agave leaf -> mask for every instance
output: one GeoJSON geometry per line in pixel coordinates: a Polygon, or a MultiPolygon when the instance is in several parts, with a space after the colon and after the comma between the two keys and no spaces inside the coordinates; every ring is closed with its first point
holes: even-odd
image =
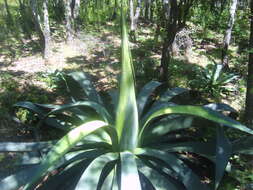
{"type": "MultiPolygon", "coordinates": [[[[63,131],[67,131],[67,132],[74,126],[72,125],[71,124],[66,122],[66,120],[70,119],[70,117],[69,117],[65,115],[64,114],[65,118],[64,117],[65,121],[63,121],[56,118],[46,118],[44,121],[45,124],[49,126],[53,127],[57,129],[59,129],[63,131]]],[[[71,119],[73,119],[72,117],[71,119]]]]}
{"type": "Polygon", "coordinates": [[[205,184],[201,183],[201,182],[198,176],[181,160],[172,154],[167,152],[153,149],[147,149],[149,148],[144,149],[139,148],[135,150],[135,153],[138,155],[148,156],[152,157],[157,158],[163,161],[169,166],[176,172],[178,176],[177,176],[182,182],[188,190],[193,190],[200,189],[204,190],[209,189],[205,184]]]}
{"type": "Polygon", "coordinates": [[[23,152],[36,151],[40,150],[44,148],[48,148],[53,146],[56,142],[54,141],[49,141],[47,142],[0,142],[0,152],[23,152]]]}
{"type": "Polygon", "coordinates": [[[149,116],[160,110],[168,107],[175,106],[176,106],[176,104],[171,102],[159,102],[153,105],[152,106],[149,110],[141,119],[140,125],[142,128],[144,124],[147,119],[147,118],[151,117],[149,116]]]}
{"type": "MultiPolygon", "coordinates": [[[[47,114],[44,118],[44,119],[51,115],[63,112],[72,108],[76,108],[84,106],[84,107],[88,107],[94,109],[97,113],[101,115],[103,119],[107,122],[111,122],[112,121],[111,117],[105,108],[99,104],[95,102],[89,101],[81,101],[79,102],[72,103],[64,105],[63,105],[56,109],[55,109],[48,113],[47,114]]],[[[41,123],[43,121],[42,119],[41,123]]]]}
{"type": "Polygon", "coordinates": [[[0,189],[5,190],[16,190],[20,188],[20,186],[21,186],[27,183],[33,176],[38,170],[38,165],[33,165],[33,166],[25,168],[25,170],[22,170],[1,180],[0,183],[0,189]]]}
{"type": "Polygon", "coordinates": [[[120,153],[121,159],[121,186],[120,184],[121,190],[135,189],[133,190],[141,190],[141,186],[137,168],[137,166],[134,154],[133,154],[130,152],[122,152],[120,153]]]}
{"type": "Polygon", "coordinates": [[[63,157],[62,155],[61,161],[57,167],[55,168],[59,167],[64,168],[69,166],[70,165],[76,164],[78,162],[82,160],[87,160],[87,159],[92,161],[94,159],[100,156],[109,152],[109,151],[105,149],[97,148],[98,149],[87,150],[83,150],[77,151],[71,152],[73,151],[66,153],[63,157]]]}
{"type": "Polygon", "coordinates": [[[207,158],[212,161],[215,162],[215,151],[216,145],[215,147],[215,142],[209,141],[211,142],[198,142],[188,141],[190,142],[174,143],[173,144],[171,143],[151,146],[153,148],[161,150],[168,152],[180,152],[184,151],[185,152],[189,152],[197,154],[207,158]]]}
{"type": "Polygon", "coordinates": [[[162,94],[160,98],[159,98],[157,102],[161,101],[162,102],[167,102],[169,101],[176,96],[188,91],[188,89],[178,87],[174,87],[176,88],[169,89],[162,94]]]}
{"type": "Polygon", "coordinates": [[[30,184],[29,182],[24,188],[25,189],[29,189],[44,175],[45,175],[49,168],[51,167],[58,162],[65,153],[66,153],[74,146],[83,138],[91,133],[96,130],[107,125],[108,124],[102,121],[92,121],[84,124],[76,128],[71,131],[57,142],[55,146],[53,148],[43,160],[41,164],[39,166],[37,171],[30,180],[30,184]]]}
{"type": "Polygon", "coordinates": [[[34,105],[35,105],[42,109],[45,109],[46,112],[48,112],[54,109],[56,109],[60,107],[60,105],[50,104],[42,104],[34,103],[34,105]]]}
{"type": "Polygon", "coordinates": [[[119,144],[118,140],[117,131],[114,129],[116,128],[110,127],[109,126],[105,128],[105,130],[109,135],[111,139],[111,144],[114,151],[118,151],[119,149],[119,144]]]}
{"type": "Polygon", "coordinates": [[[252,155],[253,155],[253,136],[247,136],[249,137],[244,137],[240,139],[235,141],[232,143],[233,153],[247,154],[252,155]]]}
{"type": "Polygon", "coordinates": [[[20,155],[16,155],[17,159],[13,164],[14,167],[26,167],[28,164],[28,166],[35,165],[40,163],[42,159],[42,157],[41,153],[37,151],[38,152],[25,152],[20,155]]]}
{"type": "MultiPolygon", "coordinates": [[[[42,106],[42,104],[36,104],[29,102],[19,102],[15,104],[14,103],[13,107],[19,107],[25,109],[26,109],[37,115],[39,119],[43,119],[50,109],[54,107],[50,105],[47,106],[47,105],[42,106]]],[[[65,131],[68,130],[69,130],[66,126],[62,125],[60,121],[53,118],[48,118],[44,121],[47,125],[51,126],[55,126],[54,127],[65,131]]]]}
{"type": "Polygon", "coordinates": [[[108,93],[111,99],[112,108],[111,108],[113,111],[115,117],[116,113],[116,112],[118,104],[119,98],[119,94],[118,90],[117,90],[113,89],[115,90],[110,90],[109,93],[108,93]]]}
{"type": "Polygon", "coordinates": [[[141,116],[146,105],[148,100],[156,88],[161,85],[161,83],[156,81],[152,81],[148,83],[143,87],[138,95],[137,99],[138,109],[139,116],[141,116]]]}
{"type": "MultiPolygon", "coordinates": [[[[143,178],[146,179],[148,188],[143,188],[143,189],[165,190],[169,189],[174,190],[182,189],[182,186],[181,186],[177,183],[175,179],[174,179],[170,176],[164,173],[161,168],[157,168],[152,164],[143,158],[140,160],[145,161],[143,163],[140,161],[139,160],[138,165],[139,173],[141,173],[140,178],[143,179],[143,178]]],[[[166,168],[166,166],[162,166],[165,168],[166,168]]]]}
{"type": "Polygon", "coordinates": [[[157,122],[152,124],[145,133],[144,138],[142,144],[146,144],[152,141],[156,141],[154,140],[162,137],[161,136],[173,131],[175,131],[181,129],[185,129],[191,127],[192,127],[192,122],[193,118],[188,116],[170,115],[165,118],[162,119],[157,122]]]}
{"type": "Polygon", "coordinates": [[[218,127],[217,129],[217,133],[216,152],[216,161],[215,180],[215,189],[217,189],[222,178],[230,157],[232,153],[232,146],[231,144],[225,135],[222,127],[218,127]]]}
{"type": "Polygon", "coordinates": [[[120,190],[120,181],[121,173],[120,164],[117,164],[114,169],[112,185],[111,186],[111,190],[120,190]]]}
{"type": "MultiPolygon", "coordinates": [[[[86,190],[92,190],[96,189],[97,185],[99,184],[100,176],[102,170],[105,166],[105,165],[113,160],[117,159],[119,155],[116,153],[108,153],[103,155],[102,155],[93,160],[85,170],[75,188],[77,190],[82,190],[84,186],[86,190]]],[[[106,185],[108,190],[111,184],[111,183],[107,184],[106,185]]],[[[104,183],[103,185],[105,185],[104,183]]]]}
{"type": "Polygon", "coordinates": [[[138,114],[136,101],[135,90],[134,73],[129,45],[127,33],[126,22],[125,16],[127,12],[127,1],[123,0],[121,9],[122,9],[121,19],[122,25],[122,37],[121,54],[122,74],[121,72],[120,90],[119,101],[117,110],[116,121],[116,127],[120,144],[121,150],[132,150],[137,147],[138,131],[138,114]]]}
{"type": "Polygon", "coordinates": [[[141,185],[142,189],[151,190],[156,190],[154,186],[152,184],[149,178],[145,176],[142,172],[138,171],[139,172],[140,182],[141,180],[141,185]]]}
{"type": "Polygon", "coordinates": [[[109,162],[104,166],[104,168],[102,170],[100,175],[99,178],[97,186],[97,190],[99,190],[103,189],[107,190],[106,187],[107,189],[109,185],[102,186],[105,184],[108,184],[109,181],[112,185],[113,177],[114,170],[116,163],[117,165],[118,160],[114,160],[109,162]],[[108,182],[104,182],[107,180],[108,180],[108,182]]]}
{"type": "Polygon", "coordinates": [[[229,74],[221,78],[218,82],[218,84],[224,84],[224,85],[238,78],[238,76],[234,74],[229,74]]]}
{"type": "Polygon", "coordinates": [[[212,74],[213,72],[212,76],[211,81],[213,81],[213,83],[217,83],[216,82],[221,75],[222,69],[223,69],[223,65],[221,64],[215,64],[214,68],[213,66],[213,70],[212,74]]]}
{"type": "MultiPolygon", "coordinates": [[[[80,86],[86,94],[89,100],[97,103],[103,105],[103,102],[100,96],[97,92],[95,88],[92,84],[90,79],[88,75],[82,72],[74,72],[69,74],[69,76],[73,78],[80,86]]],[[[74,94],[73,96],[75,96],[74,94]]]]}
{"type": "Polygon", "coordinates": [[[211,109],[215,111],[227,111],[236,113],[237,111],[233,108],[230,106],[226,104],[220,103],[213,103],[209,104],[203,106],[211,109]]]}
{"type": "Polygon", "coordinates": [[[168,114],[183,114],[201,117],[202,118],[218,123],[225,126],[240,130],[247,133],[252,134],[253,134],[253,130],[250,129],[236,121],[230,118],[208,108],[206,108],[199,106],[184,106],[181,105],[177,106],[173,106],[161,109],[158,111],[149,116],[144,122],[143,128],[142,129],[140,133],[140,137],[143,138],[142,136],[146,126],[148,126],[147,124],[153,119],[159,116],[165,115],[168,114]]]}
{"type": "Polygon", "coordinates": [[[74,190],[76,185],[78,182],[83,172],[89,165],[92,160],[86,160],[83,160],[74,164],[70,167],[68,167],[61,171],[57,171],[60,172],[56,175],[50,178],[45,182],[44,182],[42,186],[37,189],[40,190],[59,189],[63,189],[74,190]]]}
{"type": "Polygon", "coordinates": [[[13,105],[14,108],[19,107],[26,109],[36,114],[37,114],[40,119],[44,117],[44,115],[48,112],[46,112],[42,109],[37,106],[33,103],[29,102],[19,102],[13,105]]]}
{"type": "Polygon", "coordinates": [[[111,149],[112,146],[106,142],[102,142],[94,141],[86,140],[86,137],[84,141],[84,139],[79,142],[76,146],[71,149],[71,151],[74,150],[72,151],[81,150],[96,149],[111,149]]]}

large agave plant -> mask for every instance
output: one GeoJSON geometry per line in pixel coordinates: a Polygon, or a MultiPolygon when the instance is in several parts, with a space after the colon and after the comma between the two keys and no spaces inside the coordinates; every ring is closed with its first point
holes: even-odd
{"type": "MultiPolygon", "coordinates": [[[[119,96],[112,96],[111,105],[97,93],[85,74],[77,72],[69,74],[66,81],[69,90],[72,94],[73,103],[61,106],[43,105],[26,102],[17,103],[15,107],[26,108],[35,114],[40,120],[37,127],[41,128],[45,125],[55,127],[66,131],[66,135],[56,142],[18,143],[4,143],[0,148],[6,151],[40,151],[42,160],[28,160],[28,163],[34,163],[29,167],[3,179],[0,183],[0,189],[6,190],[23,188],[24,189],[67,189],[103,190],[115,189],[126,190],[130,189],[137,190],[168,190],[195,190],[216,189],[223,175],[230,156],[234,153],[252,153],[243,140],[231,143],[224,133],[224,128],[233,128],[253,135],[252,130],[222,114],[218,111],[233,111],[231,107],[221,104],[212,104],[204,106],[197,106],[177,105],[171,102],[172,98],[186,91],[180,87],[165,91],[162,95],[153,97],[157,89],[162,85],[158,82],[150,82],[142,88],[137,97],[135,93],[133,67],[128,43],[127,32],[124,16],[126,12],[123,3],[122,26],[122,71],[119,96]],[[184,138],[184,134],[177,132],[192,127],[192,121],[196,118],[201,118],[209,121],[216,130],[215,140],[205,141],[191,141],[184,138]],[[214,163],[215,167],[214,183],[210,185],[202,182],[200,177],[188,165],[186,151],[205,158],[214,163]],[[81,94],[76,91],[76,82],[86,95],[86,99],[79,99],[81,94]]],[[[247,138],[247,142],[252,142],[251,136],[247,138]]],[[[204,123],[203,127],[209,127],[204,123]]]]}

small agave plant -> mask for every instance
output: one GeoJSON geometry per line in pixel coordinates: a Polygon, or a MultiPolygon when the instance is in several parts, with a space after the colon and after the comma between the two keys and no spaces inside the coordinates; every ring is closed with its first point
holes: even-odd
{"type": "MultiPolygon", "coordinates": [[[[223,104],[213,104],[202,106],[178,105],[171,102],[172,98],[186,91],[180,87],[165,91],[154,100],[153,95],[161,83],[153,81],[145,85],[136,97],[132,62],[129,48],[125,18],[126,10],[123,1],[122,28],[122,49],[121,56],[122,71],[118,98],[112,97],[112,105],[104,101],[101,96],[97,93],[85,74],[78,72],[69,74],[65,81],[72,96],[73,103],[61,106],[36,104],[29,102],[19,102],[14,106],[28,109],[41,119],[37,127],[41,128],[45,125],[55,127],[67,133],[58,141],[11,144],[6,143],[5,150],[20,151],[39,150],[43,158],[29,167],[3,179],[0,183],[0,189],[6,190],[17,189],[38,189],[95,190],[108,190],[112,189],[121,190],[200,190],[217,189],[221,180],[230,157],[234,153],[247,153],[252,154],[252,149],[247,145],[253,142],[251,136],[231,143],[224,133],[224,128],[233,128],[249,134],[253,134],[252,130],[243,125],[220,113],[220,111],[234,111],[230,107],[223,104]],[[181,133],[175,141],[172,134],[180,134],[179,131],[192,127],[192,122],[196,117],[211,121],[212,125],[216,130],[216,140],[204,141],[186,140],[181,133]],[[184,152],[190,152],[205,158],[214,163],[215,169],[214,183],[206,185],[187,163],[187,156],[183,157],[184,152]],[[86,95],[86,100],[81,99],[76,87],[74,81],[82,88],[86,95]]],[[[201,127],[210,127],[206,125],[201,127]]]]}
{"type": "Polygon", "coordinates": [[[229,84],[237,79],[238,79],[238,75],[237,75],[233,73],[227,73],[225,72],[222,64],[216,64],[212,65],[208,65],[206,69],[202,72],[198,79],[191,81],[190,85],[198,88],[204,92],[205,92],[215,97],[220,97],[221,95],[222,94],[235,91],[237,90],[233,87],[229,86],[229,84]]]}

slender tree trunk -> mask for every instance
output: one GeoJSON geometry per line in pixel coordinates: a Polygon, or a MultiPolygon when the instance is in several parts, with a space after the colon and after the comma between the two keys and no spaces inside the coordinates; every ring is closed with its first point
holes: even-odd
{"type": "Polygon", "coordinates": [[[76,20],[78,18],[80,9],[80,0],[71,0],[71,18],[72,26],[75,31],[77,31],[77,27],[76,20]]]}
{"type": "Polygon", "coordinates": [[[111,20],[115,20],[117,17],[117,12],[118,4],[118,0],[115,0],[114,3],[114,8],[112,16],[111,15],[111,20]]]}
{"type": "Polygon", "coordinates": [[[145,18],[149,20],[150,20],[151,16],[151,0],[145,0],[145,18]]]}
{"type": "Polygon", "coordinates": [[[48,5],[48,0],[43,0],[42,13],[43,11],[43,24],[42,22],[39,14],[38,11],[37,1],[35,0],[31,0],[32,12],[34,18],[35,24],[36,29],[40,39],[40,43],[42,48],[43,56],[46,62],[47,62],[50,56],[51,52],[51,45],[50,28],[49,24],[48,5]]]}
{"type": "MultiPolygon", "coordinates": [[[[251,52],[250,51],[249,56],[248,70],[247,81],[247,88],[246,99],[245,116],[245,121],[249,127],[253,128],[253,53],[251,52]]],[[[250,34],[249,45],[249,49],[253,49],[253,0],[251,0],[250,5],[251,12],[250,17],[250,34]]]]}
{"type": "Polygon", "coordinates": [[[39,36],[40,43],[42,50],[43,51],[44,51],[45,45],[45,41],[43,32],[41,24],[41,19],[39,14],[38,13],[37,1],[35,0],[31,0],[32,13],[34,20],[36,30],[39,36]]]}
{"type": "Polygon", "coordinates": [[[223,42],[222,57],[222,63],[225,68],[227,68],[229,67],[228,50],[230,43],[231,39],[231,35],[235,19],[235,14],[237,6],[238,0],[232,0],[231,6],[230,8],[230,12],[229,19],[226,32],[225,33],[223,42]]]}
{"type": "Polygon", "coordinates": [[[129,3],[130,17],[131,24],[130,25],[130,26],[131,31],[134,27],[134,22],[133,24],[134,20],[134,4],[133,0],[130,0],[129,3]]]}
{"type": "Polygon", "coordinates": [[[74,8],[73,13],[73,18],[76,19],[77,19],[79,15],[80,7],[81,3],[80,5],[80,0],[75,0],[74,8]]]}
{"type": "Polygon", "coordinates": [[[4,0],[4,2],[5,6],[8,19],[8,25],[10,25],[14,24],[12,15],[11,14],[7,0],[4,0]]]}
{"type": "Polygon", "coordinates": [[[171,53],[172,55],[171,48],[177,32],[177,28],[178,12],[177,0],[163,0],[164,10],[165,17],[166,21],[166,31],[167,35],[165,40],[164,38],[164,42],[163,44],[161,61],[160,70],[160,81],[166,83],[164,84],[168,84],[169,80],[169,72],[168,67],[171,61],[171,53]]]}
{"type": "Polygon", "coordinates": [[[65,12],[66,28],[66,39],[68,43],[72,41],[73,41],[74,36],[73,21],[72,12],[71,14],[72,10],[71,12],[71,6],[72,0],[64,0],[65,4],[65,12]]]}
{"type": "Polygon", "coordinates": [[[44,25],[43,30],[44,38],[45,42],[43,43],[45,44],[44,51],[44,58],[47,62],[49,60],[51,52],[51,44],[50,27],[49,23],[48,6],[48,0],[44,0],[43,3],[43,9],[44,25]]]}
{"type": "Polygon", "coordinates": [[[141,7],[140,8],[141,4],[141,0],[138,0],[137,2],[137,6],[134,14],[134,5],[133,0],[130,0],[130,19],[131,23],[130,28],[130,33],[133,40],[136,41],[136,32],[138,20],[140,15],[141,7]]]}

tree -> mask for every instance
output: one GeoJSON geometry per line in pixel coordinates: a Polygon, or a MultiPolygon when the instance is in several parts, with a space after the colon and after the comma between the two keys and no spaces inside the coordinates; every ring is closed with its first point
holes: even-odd
{"type": "Polygon", "coordinates": [[[137,0],[137,4],[135,12],[134,11],[134,4],[133,0],[130,0],[130,5],[129,3],[130,11],[130,19],[131,23],[130,28],[130,33],[134,41],[136,41],[136,35],[137,23],[140,15],[141,7],[141,0],[137,0]]]}
{"type": "Polygon", "coordinates": [[[160,81],[167,83],[169,82],[169,72],[168,67],[171,61],[172,53],[172,46],[176,35],[178,31],[184,27],[185,27],[187,15],[188,15],[190,7],[193,5],[194,0],[186,0],[188,1],[182,0],[179,1],[175,0],[163,0],[163,14],[162,18],[164,18],[165,22],[163,27],[164,27],[166,32],[166,36],[163,43],[162,54],[160,68],[160,81]]]}
{"type": "Polygon", "coordinates": [[[14,24],[11,12],[10,11],[9,6],[7,0],[4,0],[4,3],[7,15],[7,24],[10,25],[14,24]]]}
{"type": "Polygon", "coordinates": [[[80,0],[72,0],[72,7],[71,5],[72,11],[72,15],[73,19],[74,19],[78,18],[79,14],[80,6],[80,0]]]}
{"type": "Polygon", "coordinates": [[[151,7],[152,1],[150,0],[145,0],[145,10],[144,15],[145,13],[145,18],[149,20],[151,19],[151,7]]]}
{"type": "Polygon", "coordinates": [[[66,29],[66,38],[67,42],[71,42],[73,40],[74,36],[74,31],[73,26],[74,20],[73,20],[71,8],[72,0],[64,0],[65,6],[65,13],[66,29]]]}
{"type": "Polygon", "coordinates": [[[228,48],[230,44],[231,36],[232,31],[235,19],[235,15],[238,1],[236,0],[232,0],[229,13],[229,20],[227,26],[226,32],[225,33],[223,42],[222,57],[222,63],[226,69],[229,65],[228,54],[228,48]]]}
{"type": "Polygon", "coordinates": [[[48,61],[48,60],[50,56],[51,48],[50,49],[51,44],[50,29],[49,23],[48,6],[48,0],[43,0],[42,10],[43,14],[43,23],[42,23],[40,15],[39,16],[38,4],[37,0],[31,0],[31,2],[32,12],[36,29],[40,39],[40,43],[43,51],[43,55],[45,60],[48,61]]]}
{"type": "Polygon", "coordinates": [[[171,47],[173,43],[177,31],[177,27],[178,11],[177,0],[173,0],[169,1],[167,0],[163,0],[164,12],[165,17],[166,21],[166,27],[165,25],[166,33],[166,37],[164,40],[162,51],[161,63],[160,70],[161,77],[160,80],[167,83],[168,81],[168,77],[169,73],[168,68],[169,63],[171,60],[171,47]]]}
{"type": "Polygon", "coordinates": [[[81,3],[80,5],[80,0],[72,0],[71,5],[71,10],[72,22],[73,22],[72,24],[75,31],[77,30],[77,26],[75,21],[76,21],[79,16],[80,7],[81,3]]]}
{"type": "Polygon", "coordinates": [[[48,0],[44,0],[43,3],[43,9],[44,25],[43,29],[44,39],[44,44],[45,42],[44,51],[44,57],[46,61],[50,58],[51,50],[51,45],[50,28],[49,22],[48,7],[48,0]]]}
{"type": "Polygon", "coordinates": [[[252,53],[253,47],[253,0],[251,0],[250,3],[250,12],[251,10],[250,19],[250,30],[249,47],[250,51],[249,56],[248,68],[247,83],[246,101],[245,114],[245,120],[247,124],[251,127],[253,127],[253,51],[252,53]]]}

